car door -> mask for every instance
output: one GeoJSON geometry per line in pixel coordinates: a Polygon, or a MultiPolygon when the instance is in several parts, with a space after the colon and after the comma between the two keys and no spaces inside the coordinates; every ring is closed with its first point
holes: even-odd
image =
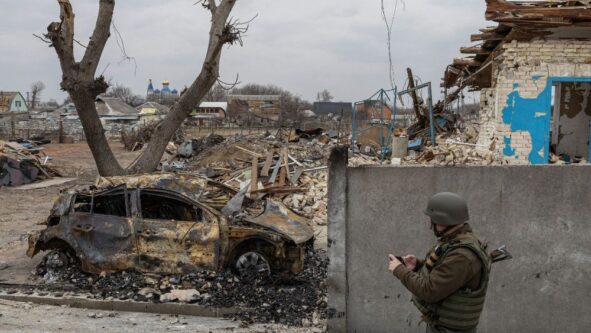
{"type": "Polygon", "coordinates": [[[139,206],[140,218],[136,225],[137,245],[141,270],[153,272],[174,272],[185,273],[205,269],[217,270],[220,247],[220,234],[219,225],[216,217],[190,200],[174,192],[151,189],[140,189],[139,194],[139,206]]]}
{"type": "Polygon", "coordinates": [[[133,266],[133,239],[132,235],[129,205],[129,196],[126,190],[120,188],[107,191],[89,194],[77,194],[74,199],[74,204],[68,216],[66,226],[70,231],[66,233],[70,238],[70,243],[76,245],[77,254],[82,256],[80,262],[92,271],[107,271],[125,269],[133,266]]]}

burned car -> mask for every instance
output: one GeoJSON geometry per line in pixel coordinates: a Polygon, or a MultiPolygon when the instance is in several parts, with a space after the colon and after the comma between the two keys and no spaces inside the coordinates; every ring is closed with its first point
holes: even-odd
{"type": "Polygon", "coordinates": [[[238,195],[233,189],[199,176],[163,173],[151,175],[99,178],[94,186],[64,190],[56,201],[47,220],[45,229],[30,236],[27,255],[32,257],[40,251],[56,249],[69,253],[76,258],[84,271],[96,273],[133,269],[143,272],[170,273],[188,273],[200,270],[213,270],[232,269],[241,274],[256,272],[283,271],[298,272],[302,270],[304,261],[304,245],[312,241],[313,230],[308,220],[291,211],[281,203],[268,199],[260,208],[244,209],[238,214],[227,216],[221,213],[222,207],[228,203],[229,199],[238,195]]]}

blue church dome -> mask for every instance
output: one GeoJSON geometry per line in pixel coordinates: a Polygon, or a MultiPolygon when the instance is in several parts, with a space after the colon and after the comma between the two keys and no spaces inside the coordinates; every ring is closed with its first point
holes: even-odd
{"type": "Polygon", "coordinates": [[[149,81],[149,84],[147,89],[148,93],[153,92],[154,92],[154,88],[151,78],[149,81]]]}
{"type": "Polygon", "coordinates": [[[162,92],[158,89],[154,90],[155,95],[156,94],[160,94],[158,93],[162,92]]]}
{"type": "Polygon", "coordinates": [[[172,93],[173,95],[177,95],[178,94],[178,90],[174,89],[173,88],[172,93]]]}

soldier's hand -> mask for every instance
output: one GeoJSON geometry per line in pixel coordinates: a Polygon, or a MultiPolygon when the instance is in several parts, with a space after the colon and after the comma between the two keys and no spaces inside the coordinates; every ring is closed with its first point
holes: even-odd
{"type": "Polygon", "coordinates": [[[403,257],[404,262],[405,266],[411,270],[415,270],[417,263],[417,258],[413,255],[408,255],[403,257]]]}
{"type": "Polygon", "coordinates": [[[396,268],[400,265],[402,265],[402,264],[393,254],[389,254],[389,267],[388,269],[392,274],[396,268]]]}

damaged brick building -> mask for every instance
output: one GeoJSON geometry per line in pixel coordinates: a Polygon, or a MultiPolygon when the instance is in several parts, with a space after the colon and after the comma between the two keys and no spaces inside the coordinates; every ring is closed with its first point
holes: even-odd
{"type": "Polygon", "coordinates": [[[486,19],[498,22],[497,26],[481,29],[479,34],[471,35],[471,41],[479,44],[462,48],[460,53],[473,55],[455,60],[446,70],[443,85],[446,89],[462,89],[467,87],[480,92],[481,98],[479,144],[487,146],[497,154],[513,164],[545,164],[562,160],[566,162],[589,160],[591,148],[591,106],[588,102],[591,94],[591,1],[519,1],[487,0],[486,19]]]}

